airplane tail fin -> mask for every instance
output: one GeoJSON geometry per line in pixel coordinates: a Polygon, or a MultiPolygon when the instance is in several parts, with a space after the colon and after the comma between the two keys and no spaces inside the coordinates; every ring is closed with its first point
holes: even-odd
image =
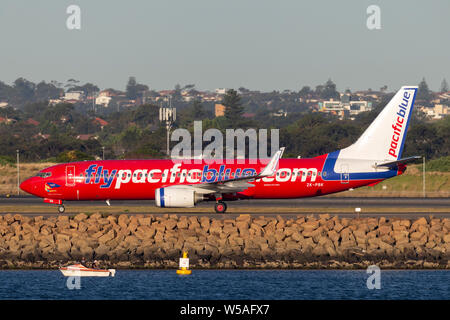
{"type": "Polygon", "coordinates": [[[341,155],[349,158],[358,159],[368,159],[377,160],[396,161],[401,157],[411,114],[418,88],[417,86],[403,86],[395,95],[356,142],[347,148],[341,150],[341,155]]]}

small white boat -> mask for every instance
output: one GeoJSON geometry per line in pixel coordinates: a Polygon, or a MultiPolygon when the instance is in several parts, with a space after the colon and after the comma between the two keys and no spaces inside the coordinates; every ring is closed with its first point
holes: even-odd
{"type": "Polygon", "coordinates": [[[88,268],[80,264],[74,264],[76,265],[72,265],[65,267],[63,267],[59,268],[63,275],[68,277],[69,276],[92,277],[106,277],[110,276],[114,277],[115,275],[116,270],[114,269],[96,269],[88,268]]]}

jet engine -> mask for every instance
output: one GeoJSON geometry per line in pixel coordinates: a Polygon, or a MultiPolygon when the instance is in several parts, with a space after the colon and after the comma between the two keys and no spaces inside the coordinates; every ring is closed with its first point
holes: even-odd
{"type": "Polygon", "coordinates": [[[161,207],[193,207],[199,202],[203,200],[203,195],[197,194],[194,190],[186,188],[168,187],[166,188],[159,188],[155,190],[155,198],[156,206],[161,207]]]}

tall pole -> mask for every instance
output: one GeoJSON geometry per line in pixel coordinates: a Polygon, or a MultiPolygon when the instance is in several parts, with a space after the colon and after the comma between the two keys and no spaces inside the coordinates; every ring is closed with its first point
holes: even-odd
{"type": "Polygon", "coordinates": [[[170,149],[169,151],[170,143],[170,138],[169,140],[170,134],[170,126],[171,128],[169,121],[166,122],[167,136],[167,140],[166,153],[169,158],[170,154],[170,149]]]}
{"type": "Polygon", "coordinates": [[[423,196],[425,199],[426,195],[426,177],[425,160],[425,155],[423,158],[423,196]]]}
{"type": "Polygon", "coordinates": [[[20,175],[19,158],[19,151],[18,149],[16,150],[17,156],[17,194],[19,197],[20,191],[20,175]]]}
{"type": "MultiPolygon", "coordinates": [[[[171,158],[169,153],[170,153],[169,149],[170,145],[170,130],[172,118],[172,114],[171,112],[169,113],[168,111],[167,116],[166,122],[167,134],[167,151],[166,149],[167,157],[171,158]]],[[[169,105],[170,111],[172,110],[172,106],[171,95],[169,95],[169,105]]]]}
{"type": "Polygon", "coordinates": [[[161,106],[159,110],[159,119],[161,123],[165,123],[167,135],[166,140],[166,153],[169,158],[170,156],[170,130],[173,124],[176,120],[176,109],[171,107],[167,108],[165,108],[161,106]]]}
{"type": "Polygon", "coordinates": [[[96,112],[95,107],[95,99],[96,101],[95,97],[96,99],[95,95],[95,91],[94,90],[92,94],[93,104],[93,108],[94,116],[96,112]]]}
{"type": "Polygon", "coordinates": [[[105,148],[103,145],[102,148],[102,160],[105,160],[104,154],[104,150],[105,148]]]}

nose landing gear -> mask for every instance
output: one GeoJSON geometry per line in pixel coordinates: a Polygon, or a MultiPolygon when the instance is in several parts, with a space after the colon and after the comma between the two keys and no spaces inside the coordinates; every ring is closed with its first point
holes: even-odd
{"type": "Polygon", "coordinates": [[[63,200],[58,199],[44,198],[44,203],[55,204],[59,205],[58,206],[58,212],[61,214],[65,212],[65,208],[63,204],[63,200]]]}

